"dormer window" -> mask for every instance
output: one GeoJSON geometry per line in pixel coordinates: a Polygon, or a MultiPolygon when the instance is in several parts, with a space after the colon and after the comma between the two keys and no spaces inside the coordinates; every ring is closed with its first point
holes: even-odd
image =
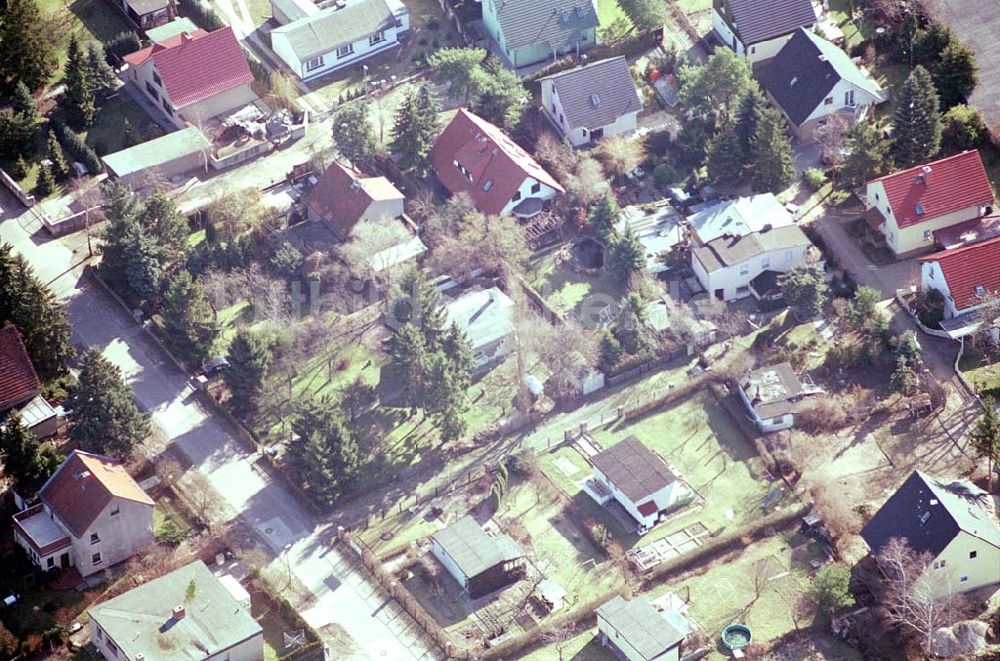
{"type": "Polygon", "coordinates": [[[931,515],[930,511],[926,511],[921,514],[920,518],[920,522],[922,525],[926,523],[929,519],[931,515]]]}
{"type": "Polygon", "coordinates": [[[113,517],[119,514],[120,514],[120,508],[117,504],[111,508],[109,515],[113,517]]]}
{"type": "Polygon", "coordinates": [[[493,180],[488,180],[484,183],[482,188],[484,192],[489,192],[492,188],[494,183],[493,180]]]}
{"type": "Polygon", "coordinates": [[[925,214],[925,210],[922,204],[918,202],[915,206],[915,211],[917,216],[922,216],[925,214]]]}
{"type": "Polygon", "coordinates": [[[975,295],[981,298],[986,296],[986,291],[984,286],[980,285],[976,285],[974,288],[975,295]]]}

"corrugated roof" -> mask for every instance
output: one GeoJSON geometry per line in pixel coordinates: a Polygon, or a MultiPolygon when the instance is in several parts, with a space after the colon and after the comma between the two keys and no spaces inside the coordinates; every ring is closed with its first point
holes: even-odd
{"type": "Polygon", "coordinates": [[[301,62],[335,50],[341,46],[365,39],[374,33],[387,29],[395,24],[393,9],[386,0],[359,0],[339,9],[335,6],[328,7],[317,13],[272,30],[272,35],[284,35],[301,62]]]}
{"type": "Polygon", "coordinates": [[[1000,549],[1000,529],[992,515],[983,508],[982,504],[987,495],[969,482],[959,480],[945,482],[915,470],[911,475],[885,503],[860,533],[876,555],[891,538],[905,539],[910,547],[919,554],[926,552],[937,557],[961,530],[1000,549]]]}
{"type": "Polygon", "coordinates": [[[932,254],[921,258],[921,261],[938,263],[956,307],[960,311],[984,302],[985,297],[1000,292],[1000,237],[995,237],[981,242],[932,254]]]}
{"type": "Polygon", "coordinates": [[[596,62],[540,79],[543,85],[548,81],[554,86],[570,127],[599,128],[613,123],[622,116],[642,109],[641,97],[630,72],[626,58],[622,56],[596,62]]]}
{"type": "Polygon", "coordinates": [[[465,516],[446,528],[436,532],[432,536],[467,578],[472,578],[505,561],[521,557],[523,553],[516,543],[509,536],[489,537],[471,516],[465,516]]]}
{"type": "Polygon", "coordinates": [[[882,100],[882,88],[863,72],[840,47],[807,30],[799,29],[782,48],[775,57],[759,66],[755,73],[760,84],[767,90],[793,123],[800,126],[831,94],[835,87],[842,79],[882,100]]]}
{"type": "Polygon", "coordinates": [[[115,497],[142,503],[153,508],[154,502],[129,475],[119,460],[78,450],[74,450],[43,486],[39,493],[40,497],[70,530],[75,536],[80,537],[115,497]]]}
{"type": "Polygon", "coordinates": [[[547,44],[550,49],[558,50],[579,44],[589,46],[594,44],[581,41],[581,37],[600,24],[596,4],[591,0],[494,0],[497,19],[507,47],[512,50],[537,44],[547,44]]]}
{"type": "Polygon", "coordinates": [[[41,391],[41,383],[19,333],[13,325],[0,329],[0,412],[4,412],[12,407],[30,400],[41,391]]]}
{"type": "Polygon", "coordinates": [[[528,153],[493,124],[462,108],[457,113],[436,141],[430,156],[430,160],[440,182],[454,194],[462,192],[468,193],[479,210],[488,215],[498,215],[510,201],[528,176],[560,192],[565,190],[528,153]],[[463,174],[456,162],[469,173],[469,177],[463,174]]]}
{"type": "Polygon", "coordinates": [[[630,436],[591,457],[592,464],[635,504],[641,501],[676,481],[676,477],[663,460],[634,436],[630,436]]]}
{"type": "Polygon", "coordinates": [[[115,176],[122,177],[151,168],[157,167],[195,153],[202,153],[210,147],[210,143],[196,126],[189,127],[102,157],[102,161],[115,176]]]}
{"type": "Polygon", "coordinates": [[[252,83],[254,79],[243,51],[231,27],[227,26],[198,38],[193,38],[185,33],[180,35],[180,42],[166,48],[153,50],[151,57],[175,108],[180,109],[234,88],[252,83]]]}
{"type": "Polygon", "coordinates": [[[356,224],[375,201],[404,201],[404,195],[384,177],[366,177],[334,160],[323,174],[318,182],[308,194],[306,204],[313,212],[322,217],[338,236],[343,239],[347,238],[356,224]]]}
{"type": "MultiPolygon", "coordinates": [[[[128,659],[134,659],[141,653],[147,661],[185,661],[210,657],[226,650],[261,633],[261,627],[209,570],[203,562],[199,560],[135,588],[117,597],[90,607],[88,613],[114,641],[128,659]],[[184,607],[184,617],[173,618],[173,607],[184,607]],[[194,585],[193,597],[189,599],[189,586],[194,585]]],[[[259,659],[263,651],[258,647],[254,652],[259,659]]]]}
{"type": "Polygon", "coordinates": [[[731,10],[731,16],[725,16],[727,23],[734,28],[742,43],[747,46],[791,33],[798,28],[810,26],[816,22],[816,14],[811,0],[727,0],[731,10]]]}
{"type": "Polygon", "coordinates": [[[897,227],[903,228],[925,222],[969,207],[992,205],[994,198],[992,189],[978,150],[972,150],[894,173],[874,180],[883,183],[897,227]],[[924,168],[930,168],[929,174],[924,172],[924,168]],[[922,212],[918,214],[918,204],[922,212]]]}
{"type": "Polygon", "coordinates": [[[638,597],[626,602],[620,595],[596,609],[598,617],[603,619],[644,659],[650,661],[658,658],[665,652],[682,642],[690,631],[690,627],[686,620],[678,614],[665,617],[643,598],[638,597]]]}

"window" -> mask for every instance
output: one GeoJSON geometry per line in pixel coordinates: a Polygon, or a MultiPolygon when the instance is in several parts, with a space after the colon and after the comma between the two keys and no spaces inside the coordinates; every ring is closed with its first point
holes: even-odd
{"type": "Polygon", "coordinates": [[[751,54],[755,54],[756,52],[756,46],[751,46],[750,48],[750,52],[751,54]]]}
{"type": "Polygon", "coordinates": [[[96,566],[102,563],[102,557],[100,552],[99,552],[92,554],[92,564],[96,566]]]}
{"type": "Polygon", "coordinates": [[[512,202],[517,202],[521,197],[521,192],[518,190],[514,195],[512,198],[512,202]]]}
{"type": "Polygon", "coordinates": [[[740,265],[739,272],[741,276],[743,275],[747,275],[749,270],[749,269],[748,265],[744,263],[740,265]]]}
{"type": "Polygon", "coordinates": [[[54,558],[51,557],[47,559],[47,568],[51,569],[55,567],[55,562],[54,558]]]}
{"type": "Polygon", "coordinates": [[[107,645],[109,649],[113,656],[117,657],[118,650],[117,649],[115,645],[108,638],[107,643],[107,645]]]}
{"type": "Polygon", "coordinates": [[[97,638],[99,641],[103,640],[103,631],[100,627],[96,627],[97,638]]]}
{"type": "Polygon", "coordinates": [[[535,182],[532,186],[531,189],[531,193],[536,193],[540,192],[541,188],[541,184],[539,182],[535,182]]]}
{"type": "Polygon", "coordinates": [[[100,542],[100,538],[98,533],[92,533],[90,537],[90,542],[91,544],[95,544],[100,542]]]}
{"type": "Polygon", "coordinates": [[[976,559],[977,557],[977,551],[974,550],[969,553],[969,558],[972,559],[976,559]]]}
{"type": "Polygon", "coordinates": [[[937,570],[938,570],[942,569],[946,567],[946,561],[944,560],[938,560],[933,564],[933,568],[937,570]]]}
{"type": "Polygon", "coordinates": [[[763,257],[765,258],[762,258],[761,266],[765,269],[769,268],[770,264],[770,258],[768,257],[763,257]]]}
{"type": "Polygon", "coordinates": [[[323,65],[323,55],[310,59],[305,62],[305,67],[307,71],[312,71],[319,68],[323,65]]]}
{"type": "Polygon", "coordinates": [[[874,197],[876,201],[879,201],[880,199],[880,194],[876,192],[874,197]]]}
{"type": "Polygon", "coordinates": [[[552,106],[552,112],[553,114],[557,114],[557,108],[555,103],[553,103],[552,106]]]}
{"type": "Polygon", "coordinates": [[[844,105],[852,108],[855,104],[855,99],[854,90],[850,89],[845,92],[844,99],[844,105]]]}
{"type": "Polygon", "coordinates": [[[337,49],[337,58],[343,58],[348,57],[354,53],[354,49],[353,44],[348,44],[337,49]]]}
{"type": "Polygon", "coordinates": [[[968,577],[967,575],[959,577],[960,583],[964,583],[968,582],[968,577]]]}
{"type": "Polygon", "coordinates": [[[925,230],[923,233],[923,239],[926,243],[926,241],[930,241],[932,238],[932,231],[930,230],[925,230]]]}
{"type": "Polygon", "coordinates": [[[162,81],[158,74],[154,71],[153,74],[153,79],[156,85],[163,87],[162,86],[162,81]]]}
{"type": "Polygon", "coordinates": [[[824,100],[824,105],[832,105],[833,103],[833,98],[831,95],[830,97],[826,97],[824,100]]]}
{"type": "Polygon", "coordinates": [[[379,31],[369,37],[369,44],[374,45],[385,41],[385,35],[384,31],[379,31]]]}
{"type": "Polygon", "coordinates": [[[174,110],[173,109],[170,103],[165,98],[162,100],[162,104],[164,109],[167,113],[169,115],[173,115],[174,110]]]}
{"type": "Polygon", "coordinates": [[[115,505],[110,511],[110,516],[115,516],[119,514],[120,510],[119,506],[115,505]]]}
{"type": "Polygon", "coordinates": [[[159,95],[157,90],[148,80],[145,84],[147,92],[151,95],[154,99],[159,100],[159,95]]]}

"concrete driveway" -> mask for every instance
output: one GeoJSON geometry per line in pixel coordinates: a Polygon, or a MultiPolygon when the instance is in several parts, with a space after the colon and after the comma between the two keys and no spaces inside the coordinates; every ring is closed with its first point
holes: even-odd
{"type": "MultiPolygon", "coordinates": [[[[352,651],[338,658],[435,659],[436,649],[425,645],[415,624],[393,607],[386,607],[385,600],[328,542],[330,532],[280,485],[271,482],[253,466],[256,456],[244,448],[227,422],[207,412],[191,395],[187,375],[178,370],[119,305],[81,273],[87,252],[85,236],[77,234],[51,241],[30,214],[12,216],[24,210],[4,189],[0,189],[0,206],[7,214],[0,217],[0,238],[29,260],[39,276],[67,306],[76,345],[98,348],[123,371],[143,409],[150,411],[164,444],[148,448],[155,455],[171,444],[206,477],[219,496],[226,520],[238,517],[251,526],[274,552],[274,564],[284,571],[287,566],[313,596],[312,607],[304,613],[311,625],[321,630],[328,625],[338,625],[353,638],[352,651]]],[[[339,649],[343,639],[335,638],[339,649]]]]}

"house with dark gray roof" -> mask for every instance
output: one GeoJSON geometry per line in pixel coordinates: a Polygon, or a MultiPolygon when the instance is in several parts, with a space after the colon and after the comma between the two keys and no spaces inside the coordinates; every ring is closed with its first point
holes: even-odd
{"type": "Polygon", "coordinates": [[[472,598],[478,598],[512,584],[524,576],[525,555],[516,542],[506,534],[488,535],[471,516],[465,516],[449,526],[433,534],[430,539],[432,553],[472,598]]]}
{"type": "Polygon", "coordinates": [[[713,0],[713,31],[716,38],[739,55],[747,58],[752,64],[774,57],[798,28],[811,28],[818,20],[812,0],[713,0]]]}
{"type": "Polygon", "coordinates": [[[1000,583],[1000,531],[995,502],[987,493],[965,480],[940,480],[917,470],[890,497],[862,530],[861,534],[876,560],[892,538],[901,539],[918,554],[927,554],[930,562],[925,572],[936,594],[949,594],[968,591],[1000,583]]]}
{"type": "Polygon", "coordinates": [[[741,400],[748,411],[748,416],[759,430],[766,433],[789,428],[794,424],[795,413],[810,405],[810,396],[821,393],[822,389],[802,381],[787,361],[749,371],[740,382],[737,390],[741,400]]]}
{"type": "Polygon", "coordinates": [[[864,70],[857,65],[839,46],[808,30],[800,29],[784,45],[775,57],[761,64],[756,70],[756,77],[772,102],[784,113],[797,137],[804,141],[811,141],[817,128],[839,116],[850,125],[866,119],[877,105],[887,99],[880,85],[864,70]]]}
{"type": "Polygon", "coordinates": [[[699,282],[708,293],[722,301],[731,301],[754,295],[759,299],[763,297],[760,292],[753,289],[753,281],[763,273],[770,271],[780,275],[796,267],[820,261],[822,257],[798,225],[772,226],[766,223],[760,230],[745,234],[730,230],[703,244],[691,249],[691,266],[699,282]]]}
{"type": "Polygon", "coordinates": [[[593,468],[593,480],[589,482],[587,491],[602,505],[617,504],[638,524],[637,532],[641,535],[652,529],[667,512],[690,500],[691,493],[684,483],[662,458],[651,450],[635,436],[630,436],[589,458],[593,468]]]}
{"type": "Polygon", "coordinates": [[[483,26],[498,53],[510,68],[516,69],[570,55],[578,55],[596,44],[599,21],[595,0],[482,0],[483,26]]]}
{"type": "Polygon", "coordinates": [[[604,137],[631,133],[636,129],[638,113],[642,110],[642,99],[630,72],[626,58],[622,56],[599,61],[539,79],[541,87],[542,109],[559,132],[575,147],[593,144],[604,137]]]}
{"type": "Polygon", "coordinates": [[[399,45],[399,41],[409,30],[409,9],[398,0],[336,0],[331,3],[314,3],[307,0],[271,0],[273,16],[281,25],[270,32],[271,48],[301,80],[309,80],[359,62],[399,45]]]}
{"type": "Polygon", "coordinates": [[[678,661],[683,655],[681,651],[682,643],[693,628],[681,614],[672,610],[659,611],[643,598],[635,598],[627,601],[619,595],[597,608],[598,633],[601,643],[610,648],[629,661],[678,661]]]}

